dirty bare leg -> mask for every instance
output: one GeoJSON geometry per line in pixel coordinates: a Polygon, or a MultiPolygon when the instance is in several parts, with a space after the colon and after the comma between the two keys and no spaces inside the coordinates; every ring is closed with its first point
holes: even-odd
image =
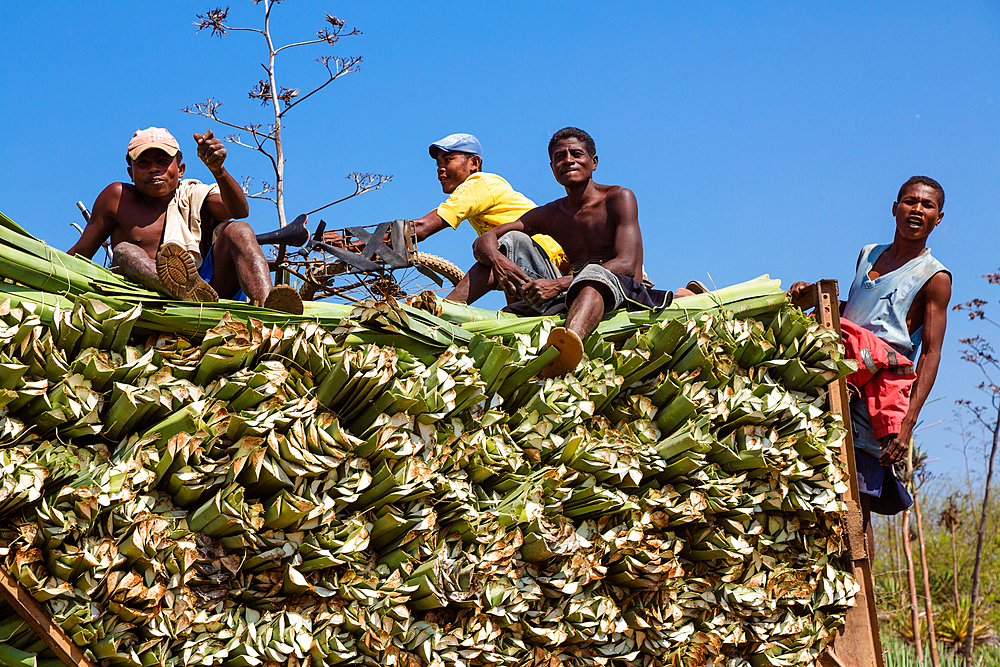
{"type": "Polygon", "coordinates": [[[570,307],[567,317],[565,327],[578,335],[582,341],[596,329],[605,312],[605,301],[600,291],[589,284],[582,287],[570,307]]]}
{"type": "Polygon", "coordinates": [[[213,247],[214,274],[210,283],[222,297],[230,298],[241,288],[253,304],[264,304],[273,285],[267,262],[249,224],[242,221],[232,221],[222,226],[213,247]]]}
{"type": "Polygon", "coordinates": [[[577,367],[584,355],[583,340],[595,330],[605,311],[605,298],[598,289],[590,285],[584,285],[571,304],[565,327],[554,327],[550,332],[545,347],[557,347],[561,355],[543,369],[541,375],[546,378],[560,376],[573,371],[577,367]]]}
{"type": "Polygon", "coordinates": [[[136,245],[126,242],[121,242],[113,249],[112,268],[122,275],[153,291],[160,293],[167,293],[162,282],[158,277],[155,260],[149,257],[143,249],[136,245]]]}
{"type": "Polygon", "coordinates": [[[870,496],[865,493],[859,494],[864,528],[866,533],[867,547],[866,551],[868,555],[869,561],[873,561],[874,547],[874,533],[871,521],[870,496]]]}
{"type": "Polygon", "coordinates": [[[446,298],[454,302],[471,304],[488,292],[496,289],[497,285],[492,272],[492,268],[478,261],[465,275],[446,298]]]}

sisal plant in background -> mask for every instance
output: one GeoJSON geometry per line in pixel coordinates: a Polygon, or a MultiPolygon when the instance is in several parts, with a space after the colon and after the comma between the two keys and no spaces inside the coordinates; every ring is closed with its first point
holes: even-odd
{"type": "MultiPolygon", "coordinates": [[[[325,68],[326,78],[307,92],[278,85],[277,56],[286,50],[323,44],[333,47],[341,38],[360,35],[361,31],[355,27],[347,31],[344,21],[327,13],[324,18],[325,26],[317,32],[314,38],[278,46],[273,41],[271,31],[271,13],[281,0],[253,0],[254,5],[263,5],[263,28],[233,26],[229,20],[229,7],[213,9],[197,16],[198,31],[210,29],[212,36],[225,37],[231,32],[245,32],[259,35],[266,44],[266,62],[260,64],[266,75],[249,92],[249,98],[259,100],[262,106],[270,106],[273,113],[273,122],[266,125],[259,123],[242,123],[218,116],[222,103],[212,98],[184,108],[183,112],[205,117],[238,132],[225,137],[226,141],[257,151],[266,157],[271,166],[274,176],[273,184],[263,181],[259,192],[251,192],[249,176],[243,182],[243,189],[249,198],[270,200],[276,207],[280,227],[284,228],[287,222],[284,203],[285,183],[285,155],[282,133],[285,128],[284,118],[293,108],[341,77],[360,70],[361,56],[340,57],[324,55],[315,60],[325,68]]],[[[354,192],[312,210],[311,214],[357,195],[379,189],[392,179],[388,175],[353,172],[346,177],[356,185],[354,192]]]]}

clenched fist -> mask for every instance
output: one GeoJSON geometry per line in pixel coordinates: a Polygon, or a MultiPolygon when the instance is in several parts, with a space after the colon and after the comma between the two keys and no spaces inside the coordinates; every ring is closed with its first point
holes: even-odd
{"type": "Polygon", "coordinates": [[[200,135],[196,133],[193,136],[198,146],[198,156],[214,175],[218,175],[222,168],[226,155],[226,150],[221,140],[214,136],[210,129],[203,134],[200,135]]]}

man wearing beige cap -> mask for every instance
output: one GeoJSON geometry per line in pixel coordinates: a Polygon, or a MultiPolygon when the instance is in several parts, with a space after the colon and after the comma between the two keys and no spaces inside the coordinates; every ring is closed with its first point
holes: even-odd
{"type": "Polygon", "coordinates": [[[273,286],[266,261],[250,225],[240,220],[249,214],[249,207],[242,189],[224,167],[226,151],[221,141],[210,131],[194,135],[199,157],[217,180],[212,186],[193,179],[182,179],[185,169],[179,144],[167,130],[153,127],[135,132],[128,146],[126,159],[132,183],[112,183],[99,194],[80,240],[67,252],[91,257],[109,236],[113,247],[113,269],[147,287],[186,301],[217,301],[220,296],[243,300],[299,315],[303,307],[296,291],[286,285],[273,286]]]}

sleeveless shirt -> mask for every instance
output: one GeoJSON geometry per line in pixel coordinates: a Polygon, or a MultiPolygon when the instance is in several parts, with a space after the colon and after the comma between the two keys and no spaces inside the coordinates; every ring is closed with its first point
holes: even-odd
{"type": "MultiPolygon", "coordinates": [[[[895,270],[871,280],[868,275],[878,258],[889,246],[872,244],[863,248],[856,276],[850,290],[843,317],[874,333],[912,361],[915,360],[922,341],[922,325],[910,335],[905,318],[916,295],[924,284],[939,272],[950,273],[940,262],[932,257],[929,250],[895,270]]],[[[855,447],[878,457],[882,451],[872,429],[866,400],[856,400],[850,405],[855,447]]]]}
{"type": "Polygon", "coordinates": [[[914,362],[922,340],[922,325],[911,334],[908,330],[906,318],[915,297],[924,284],[939,272],[951,273],[937,260],[931,256],[929,249],[897,269],[884,274],[873,280],[869,279],[869,273],[878,258],[890,245],[871,244],[863,248],[855,279],[850,290],[843,317],[872,332],[914,362]]]}

